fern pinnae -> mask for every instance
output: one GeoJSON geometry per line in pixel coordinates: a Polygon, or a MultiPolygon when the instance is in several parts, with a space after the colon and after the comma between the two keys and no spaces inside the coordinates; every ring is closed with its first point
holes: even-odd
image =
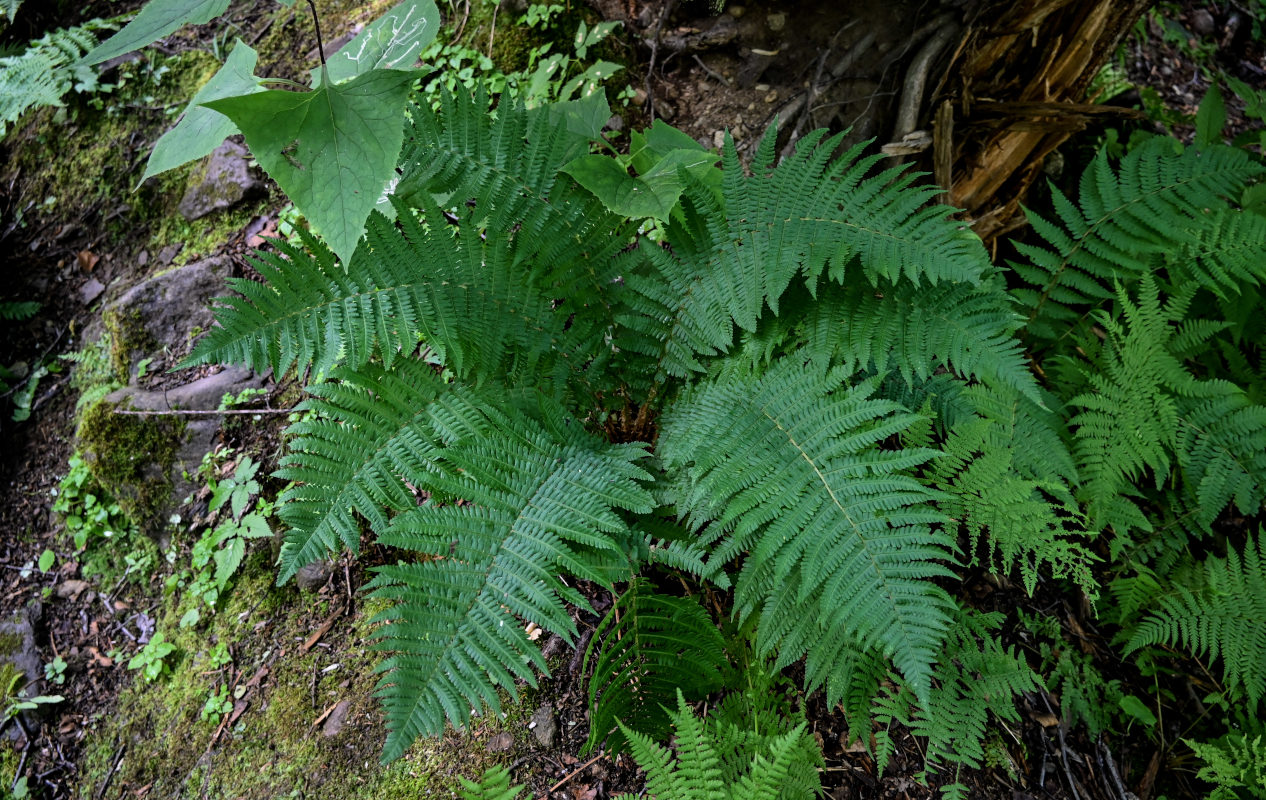
{"type": "MultiPolygon", "coordinates": [[[[750,549],[737,580],[735,602],[741,617],[762,610],[758,636],[761,652],[771,652],[792,639],[812,648],[821,628],[843,627],[866,647],[876,647],[893,658],[913,683],[925,689],[940,635],[948,623],[949,598],[928,579],[950,573],[939,561],[947,557],[952,543],[936,524],[944,519],[927,504],[940,495],[902,473],[936,454],[916,447],[889,454],[874,447],[879,440],[900,431],[913,420],[888,402],[871,398],[875,380],[845,389],[843,370],[826,371],[790,357],[760,378],[727,375],[692,388],[665,418],[657,450],[669,469],[687,469],[693,490],[678,506],[698,526],[710,523],[706,539],[720,539],[712,557],[724,561],[750,549]]],[[[780,659],[795,659],[804,653],[781,646],[780,659]]]]}
{"type": "Polygon", "coordinates": [[[484,432],[447,444],[434,459],[442,464],[425,484],[447,496],[464,498],[466,505],[440,505],[434,500],[395,517],[379,541],[429,556],[431,561],[381,568],[370,586],[376,596],[398,601],[396,606],[380,615],[379,646],[399,653],[386,661],[379,692],[385,703],[390,730],[384,759],[394,758],[419,735],[441,733],[446,716],[457,727],[467,722],[469,707],[497,706],[494,684],[514,693],[515,680],[534,681],[528,663],[543,671],[546,663],[518,620],[529,620],[569,641],[574,627],[563,600],[584,605],[583,598],[558,578],[560,570],[588,579],[603,578],[575,554],[575,547],[615,548],[609,538],[628,529],[615,508],[648,514],[653,505],[649,494],[639,483],[651,477],[637,465],[646,452],[637,446],[608,445],[576,433],[563,441],[513,406],[489,417],[484,432]]]}

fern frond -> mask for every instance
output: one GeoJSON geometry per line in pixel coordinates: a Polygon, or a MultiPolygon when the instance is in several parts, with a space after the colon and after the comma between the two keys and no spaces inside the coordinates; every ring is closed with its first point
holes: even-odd
{"type": "MultiPolygon", "coordinates": [[[[15,122],[29,109],[45,106],[63,106],[62,97],[73,88],[78,77],[73,65],[98,43],[93,32],[107,26],[97,19],[84,25],[55,30],[32,42],[21,54],[0,58],[0,138],[6,134],[7,126],[15,122]]],[[[0,10],[8,12],[11,21],[20,0],[9,8],[0,10]]]]}
{"type": "Polygon", "coordinates": [[[487,770],[477,783],[461,777],[462,789],[461,794],[462,800],[515,800],[522,793],[524,786],[511,786],[509,771],[503,766],[497,766],[487,770]]]}
{"type": "Polygon", "coordinates": [[[1258,513],[1266,500],[1266,406],[1251,404],[1244,392],[1226,383],[1218,395],[1207,398],[1180,398],[1178,402],[1179,417],[1175,446],[1190,509],[1194,511],[1198,522],[1208,531],[1220,512],[1233,502],[1241,514],[1252,515],[1258,513]]]}
{"type": "Polygon", "coordinates": [[[1160,597],[1155,601],[1159,608],[1145,619],[1131,638],[1126,650],[1131,653],[1146,645],[1165,644],[1182,647],[1196,656],[1211,660],[1221,659],[1227,687],[1235,694],[1244,696],[1255,707],[1266,692],[1266,624],[1266,535],[1259,533],[1255,540],[1250,535],[1242,555],[1231,547],[1225,559],[1212,557],[1204,562],[1203,585],[1194,590],[1182,585],[1177,586],[1173,595],[1160,597]]]}
{"type": "Polygon", "coordinates": [[[40,303],[32,301],[0,301],[0,319],[10,321],[18,321],[28,319],[36,314],[41,307],[40,303]]]}
{"type": "Polygon", "coordinates": [[[851,369],[868,368],[878,372],[896,371],[910,383],[927,378],[940,369],[949,369],[962,377],[973,377],[988,384],[1012,388],[1039,404],[1043,401],[1015,333],[1021,321],[1010,298],[1000,290],[947,282],[935,285],[890,284],[882,281],[876,288],[857,282],[842,286],[820,286],[804,320],[805,338],[811,350],[851,369]]]}
{"type": "Polygon", "coordinates": [[[1013,441],[991,420],[977,419],[955,427],[943,446],[945,457],[932,463],[930,476],[935,486],[950,496],[939,508],[966,527],[973,554],[981,541],[986,541],[989,558],[1005,571],[1017,566],[1026,590],[1031,596],[1044,567],[1056,576],[1074,580],[1090,598],[1097,598],[1098,588],[1089,566],[1097,557],[1078,538],[1080,513],[1067,486],[1057,481],[1036,481],[1023,476],[1015,466],[1013,441]]]}
{"type": "MultiPolygon", "coordinates": [[[[610,291],[609,278],[591,267],[605,264],[632,238],[632,227],[559,170],[579,155],[588,152],[590,139],[574,132],[546,108],[528,109],[512,97],[501,97],[495,115],[488,113],[488,100],[481,90],[473,95],[460,86],[452,93],[441,93],[438,113],[415,107],[411,115],[413,124],[400,160],[402,175],[395,192],[410,206],[427,209],[440,197],[453,206],[464,206],[471,224],[488,231],[515,231],[517,260],[537,273],[542,286],[560,281],[585,285],[585,302],[598,302],[610,291]],[[578,253],[585,253],[588,267],[577,274],[573,270],[578,253]]],[[[554,296],[568,298],[564,292],[554,296]]]]}
{"type": "Polygon", "coordinates": [[[378,667],[385,673],[378,686],[390,728],[383,760],[397,758],[417,736],[441,733],[446,716],[454,726],[464,725],[473,709],[485,705],[499,711],[496,685],[517,697],[516,680],[536,685],[532,667],[547,672],[545,660],[522,628],[525,619],[570,641],[575,629],[563,599],[584,606],[584,598],[561,581],[560,570],[590,580],[602,578],[575,553],[582,548],[619,552],[611,537],[629,532],[615,508],[647,513],[653,508],[650,494],[638,483],[651,477],[636,464],[647,455],[640,445],[609,445],[590,438],[573,422],[567,434],[512,407],[502,411],[487,409],[481,432],[460,439],[437,451],[437,469],[420,477],[424,488],[441,496],[465,499],[461,504],[441,505],[433,498],[420,507],[396,516],[380,538],[381,543],[422,553],[428,560],[379,568],[370,586],[374,596],[397,602],[377,616],[377,647],[396,652],[378,667]]]}
{"type": "Polygon", "coordinates": [[[785,732],[761,735],[725,724],[714,726],[695,716],[679,693],[676,710],[670,715],[675,732],[675,754],[643,734],[624,728],[634,758],[647,775],[647,794],[658,800],[808,800],[821,791],[816,768],[821,758],[803,722],[785,732]],[[741,767],[737,773],[731,769],[734,765],[741,767]]]}
{"type": "Polygon", "coordinates": [[[1013,648],[1008,651],[997,641],[994,631],[1001,625],[1002,615],[961,612],[945,641],[945,647],[935,669],[936,682],[927,702],[917,703],[911,692],[899,685],[893,692],[877,701],[876,716],[881,725],[897,720],[909,726],[914,734],[928,738],[924,758],[929,766],[948,764],[978,767],[983,763],[986,726],[990,714],[1009,722],[1020,722],[1013,700],[1014,695],[1039,689],[1040,683],[1021,655],[1013,648]]]}
{"type": "Polygon", "coordinates": [[[343,547],[359,552],[360,528],[358,514],[379,534],[386,529],[391,512],[411,509],[416,503],[404,480],[428,471],[427,463],[445,438],[454,438],[453,430],[445,437],[432,416],[442,395],[449,395],[450,403],[461,404],[461,397],[448,389],[430,365],[420,361],[400,360],[392,370],[369,364],[359,370],[335,369],[328,381],[308,386],[309,397],[297,409],[311,414],[288,427],[289,450],[275,476],[296,484],[281,493],[279,515],[288,528],[279,561],[279,583],[286,581],[305,565],[343,547]]]}
{"type": "Polygon", "coordinates": [[[597,651],[589,684],[590,731],[584,750],[590,751],[606,738],[608,752],[616,752],[625,744],[616,720],[624,721],[629,727],[655,738],[663,738],[668,730],[668,715],[662,706],[671,702],[678,692],[696,700],[722,687],[721,670],[726,661],[723,638],[706,611],[693,598],[680,598],[654,592],[645,581],[635,580],[599,624],[586,651],[584,667],[588,674],[591,659],[597,651]]]}
{"type": "Polygon", "coordinates": [[[703,532],[704,542],[716,543],[713,558],[722,563],[747,553],[736,585],[735,604],[741,618],[759,611],[758,647],[763,654],[778,650],[780,663],[788,663],[833,641],[832,631],[842,630],[864,648],[875,648],[891,657],[921,695],[929,689],[930,670],[953,603],[930,579],[950,574],[943,563],[953,542],[938,526],[945,519],[926,504],[940,496],[903,473],[934,457],[935,451],[916,448],[885,452],[877,443],[904,430],[915,419],[891,402],[871,398],[877,383],[873,380],[847,388],[845,369],[824,370],[799,358],[789,358],[760,377],[731,373],[691,388],[664,419],[657,451],[669,469],[687,469],[693,488],[678,506],[703,532]]]}
{"type": "Polygon", "coordinates": [[[1249,797],[1266,798],[1266,742],[1262,734],[1250,739],[1248,735],[1228,735],[1218,741],[1205,743],[1183,740],[1205,764],[1196,775],[1199,779],[1213,783],[1215,787],[1206,800],[1238,800],[1245,795],[1238,790],[1247,790],[1249,797]]]}
{"type": "Polygon", "coordinates": [[[1195,263],[1194,277],[1209,276],[1211,289],[1225,289],[1224,276],[1244,275],[1246,268],[1237,247],[1225,248],[1228,233],[1245,234],[1221,212],[1209,214],[1202,209],[1225,209],[1228,197],[1237,197],[1245,186],[1266,172],[1246,151],[1229,147],[1189,148],[1176,153],[1174,140],[1160,136],[1132,149],[1114,173],[1103,150],[1082,175],[1079,197],[1080,207],[1052,186],[1057,222],[1028,211],[1029,221],[1047,245],[1016,244],[1029,263],[1010,264],[1027,285],[1014,293],[1029,313],[1029,333],[1039,339],[1055,339],[1088,308],[1112,299],[1114,283],[1132,283],[1150,269],[1161,266],[1171,252],[1186,252],[1195,263]],[[1226,262],[1219,262],[1222,251],[1227,253],[1226,262]]]}
{"type": "Polygon", "coordinates": [[[1203,213],[1200,225],[1194,229],[1182,249],[1171,257],[1171,271],[1177,276],[1189,277],[1222,298],[1240,294],[1245,288],[1259,286],[1266,282],[1266,261],[1261,256],[1266,250],[1266,216],[1227,207],[1225,203],[1203,213]]]}
{"type": "Polygon", "coordinates": [[[230,362],[282,374],[295,364],[310,364],[317,373],[341,362],[355,369],[377,355],[389,367],[424,341],[459,376],[501,376],[517,367],[536,365],[545,357],[571,362],[574,369],[588,360],[574,350],[595,344],[589,330],[569,320],[516,262],[517,239],[504,233],[482,233],[463,225],[450,232],[439,209],[432,207],[423,225],[406,210],[394,223],[375,213],[367,224],[367,243],[358,249],[346,271],[326,247],[305,234],[305,242],[315,255],[279,243],[287,259],[265,254],[253,264],[265,279],[264,285],[237,279],[230,284],[241,296],[221,298],[216,314],[219,325],[200,341],[184,365],[230,362]]]}

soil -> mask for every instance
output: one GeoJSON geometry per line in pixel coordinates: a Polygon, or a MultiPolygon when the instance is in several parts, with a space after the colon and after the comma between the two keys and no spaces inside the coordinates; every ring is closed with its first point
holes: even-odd
{"type": "MultiPolygon", "coordinates": [[[[334,564],[325,583],[311,592],[271,587],[269,552],[259,552],[247,563],[250,587],[218,614],[214,636],[233,636],[231,664],[199,672],[203,643],[194,643],[178,674],[203,676],[202,692],[172,718],[145,711],[147,687],[110,652],[133,653],[141,636],[174,608],[163,587],[174,566],[75,592],[81,566],[50,504],[72,452],[77,394],[68,368],[40,383],[26,422],[0,422],[0,613],[38,606],[38,645],[43,662],[66,658],[65,683],[42,687],[68,699],[29,720],[31,735],[0,746],[2,775],[19,771],[44,798],[218,796],[214,765],[234,762],[263,776],[250,797],[355,790],[368,796],[421,796],[494,763],[506,764],[534,797],[602,798],[643,789],[638,772],[627,757],[592,760],[579,754],[588,732],[582,661],[557,640],[544,645],[554,671],[500,719],[475,720],[465,732],[414,748],[385,784],[376,763],[383,730],[371,694],[368,615],[374,606],[357,592],[380,551],[334,564]],[[212,684],[244,691],[227,725],[198,727],[198,709],[212,684]],[[544,704],[551,706],[559,735],[548,748],[532,738],[526,718],[544,704]],[[294,727],[292,744],[269,743],[269,725],[294,727]],[[57,566],[46,575],[31,567],[46,548],[57,554],[57,566]],[[284,769],[292,753],[302,775],[284,769]]],[[[620,21],[636,98],[621,124],[641,127],[660,117],[711,147],[732,134],[744,156],[777,120],[780,150],[816,127],[850,132],[850,140],[890,141],[898,83],[918,25],[936,10],[927,0],[730,4],[718,14],[706,3],[669,0],[592,0],[601,17],[620,21]]],[[[157,270],[213,252],[230,255],[240,276],[252,276],[247,256],[259,233],[275,230],[280,194],[209,224],[172,226],[179,185],[162,183],[131,195],[117,173],[82,197],[64,193],[46,208],[54,183],[36,169],[41,158],[59,157],[47,138],[72,139],[93,110],[76,99],[68,127],[47,111],[32,115],[3,142],[0,247],[9,275],[0,298],[40,301],[36,318],[4,325],[0,364],[38,363],[50,355],[78,351],[92,340],[103,301],[157,270]],[[101,297],[84,301],[93,282],[106,288],[101,297]]],[[[1108,764],[1142,800],[1153,796],[1163,757],[1144,737],[1098,742],[1058,726],[1059,697],[1035,694],[1019,699],[1020,721],[996,731],[998,764],[957,776],[978,798],[1114,798],[1108,764]]],[[[1198,14],[1211,14],[1213,29],[1186,42],[1164,34],[1165,18],[1148,19],[1149,32],[1126,48],[1129,79],[1155,88],[1171,107],[1190,115],[1207,87],[1199,52],[1260,90],[1266,85],[1266,60],[1237,5],[1183,2],[1170,19],[1194,31],[1198,14]]],[[[845,721],[815,693],[802,700],[826,758],[824,785],[832,798],[928,798],[952,776],[929,775],[925,783],[919,741],[895,730],[896,753],[881,776],[872,757],[847,740],[845,721]]],[[[1034,597],[983,576],[968,583],[968,597],[981,609],[1018,607],[1056,619],[1066,638],[1085,652],[1111,658],[1088,610],[1047,589],[1034,597]]],[[[234,28],[248,42],[286,41],[284,50],[301,56],[316,45],[306,17],[288,10],[276,15],[239,1],[228,12],[234,28]]],[[[108,168],[133,175],[170,120],[165,106],[131,108],[108,168]]],[[[275,467],[284,415],[226,425],[219,443],[262,462],[261,476],[275,467]]],[[[220,28],[214,25],[183,30],[157,48],[164,58],[210,45],[220,28]]],[[[352,2],[329,2],[330,40],[372,15],[352,2]]],[[[17,42],[73,18],[30,14],[3,38],[17,42]]],[[[297,386],[270,384],[270,394],[253,402],[283,409],[296,402],[297,386]]],[[[1166,790],[1173,796],[1195,796],[1199,791],[1176,769],[1166,790]]],[[[138,5],[96,2],[74,12],[81,19],[138,5]]],[[[272,75],[296,77],[304,61],[297,57],[271,65],[272,75]]],[[[194,530],[177,537],[176,564],[187,563],[194,530]]],[[[588,586],[589,600],[600,614],[612,601],[605,593],[588,586]]],[[[577,613],[582,645],[599,618],[577,613]]],[[[1231,100],[1232,127],[1245,128],[1241,103],[1231,100]]],[[[1010,631],[1008,643],[1030,647],[1022,632],[1010,631]]],[[[205,516],[205,500],[189,517],[205,516]]]]}

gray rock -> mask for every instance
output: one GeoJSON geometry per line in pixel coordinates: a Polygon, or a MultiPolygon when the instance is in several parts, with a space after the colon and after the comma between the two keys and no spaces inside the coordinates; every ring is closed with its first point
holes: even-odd
{"type": "Polygon", "coordinates": [[[248,164],[249,155],[243,146],[231,141],[227,141],[214,150],[206,163],[202,177],[188,189],[178,206],[179,212],[190,222],[218,211],[231,208],[249,197],[257,196],[264,191],[264,184],[251,170],[248,164]]]}
{"type": "MultiPolygon", "coordinates": [[[[224,418],[220,415],[177,417],[128,417],[137,424],[170,425],[171,419],[179,419],[182,424],[171,433],[179,437],[171,463],[154,462],[136,465],[134,472],[141,479],[105,487],[144,530],[166,547],[168,518],[180,512],[181,501],[199,487],[185,476],[195,474],[205,454],[211,451],[218,430],[224,418]],[[156,507],[141,509],[141,515],[130,513],[127,503],[142,496],[155,501],[156,507]]],[[[265,380],[246,367],[232,367],[172,389],[148,391],[132,386],[117,390],[106,397],[104,402],[120,407],[154,411],[179,410],[215,410],[226,393],[236,394],[247,388],[261,388],[265,380]]],[[[108,446],[108,442],[81,442],[86,448],[88,458],[96,458],[95,448],[108,446]]]]}
{"type": "Polygon", "coordinates": [[[213,325],[214,317],[208,307],[212,298],[226,293],[226,281],[232,268],[227,257],[216,256],[167,271],[137,284],[103,308],[102,317],[114,340],[113,345],[117,353],[126,354],[129,380],[135,379],[139,362],[147,357],[155,360],[149,367],[150,374],[170,368],[189,352],[196,331],[205,331],[213,325]]]}
{"type": "Polygon", "coordinates": [[[79,288],[79,297],[82,304],[86,306],[91,304],[100,297],[106,288],[100,281],[95,278],[91,278],[79,288]]]}
{"type": "Polygon", "coordinates": [[[329,579],[332,573],[332,568],[330,562],[323,560],[318,560],[305,565],[298,570],[295,575],[295,582],[299,589],[305,591],[313,591],[321,588],[329,579]]]}
{"type": "Polygon", "coordinates": [[[333,737],[338,735],[346,724],[350,703],[346,699],[338,702],[325,721],[322,730],[324,736],[329,737],[333,737]]]}
{"type": "MultiPolygon", "coordinates": [[[[41,693],[40,681],[42,674],[42,660],[35,643],[34,625],[35,615],[27,609],[23,608],[14,612],[9,616],[0,619],[0,666],[10,665],[24,676],[19,685],[31,684],[26,692],[27,696],[34,696],[41,693]]],[[[17,738],[20,734],[19,726],[13,725],[6,728],[9,738],[17,738]]],[[[31,716],[24,714],[24,720],[29,720],[31,716]]]]}
{"type": "Polygon", "coordinates": [[[499,752],[506,752],[512,749],[514,741],[513,735],[508,732],[502,732],[490,738],[486,746],[488,752],[498,753],[499,752]]]}
{"type": "Polygon", "coordinates": [[[1191,23],[1193,31],[1200,36],[1209,36],[1215,31],[1215,20],[1211,13],[1205,9],[1198,9],[1191,15],[1191,23]]]}
{"type": "Polygon", "coordinates": [[[536,740],[542,747],[549,748],[553,746],[556,737],[557,729],[552,705],[546,702],[530,717],[528,726],[536,740]]]}

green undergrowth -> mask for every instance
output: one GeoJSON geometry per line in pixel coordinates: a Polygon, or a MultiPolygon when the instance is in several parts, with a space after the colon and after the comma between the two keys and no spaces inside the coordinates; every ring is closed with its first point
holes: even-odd
{"type": "Polygon", "coordinates": [[[204,616],[202,625],[183,629],[178,624],[186,605],[177,594],[168,597],[155,615],[157,628],[176,649],[165,661],[170,673],[151,683],[136,671],[111,711],[101,714],[88,728],[78,798],[95,798],[121,746],[128,746],[111,786],[128,792],[150,784],[150,797],[207,796],[255,800],[314,796],[377,798],[448,796],[456,791],[461,777],[471,778],[507,758],[486,752],[486,739],[508,729],[521,741],[527,737],[526,716],[534,706],[529,702],[513,707],[508,718],[490,717],[463,733],[419,742],[402,758],[384,770],[378,763],[382,732],[372,691],[377,680],[369,653],[370,618],[382,604],[367,603],[351,615],[338,620],[317,645],[302,653],[301,644],[334,611],[342,598],[303,594],[290,587],[276,588],[267,548],[259,547],[250,555],[217,612],[204,616]],[[208,698],[225,686],[231,703],[234,685],[243,687],[264,666],[269,672],[246,696],[249,708],[211,744],[222,717],[203,719],[208,698]],[[345,726],[337,736],[326,737],[316,721],[327,708],[343,700],[350,702],[345,726]],[[232,655],[232,664],[216,667],[214,650],[223,643],[232,655]]]}

